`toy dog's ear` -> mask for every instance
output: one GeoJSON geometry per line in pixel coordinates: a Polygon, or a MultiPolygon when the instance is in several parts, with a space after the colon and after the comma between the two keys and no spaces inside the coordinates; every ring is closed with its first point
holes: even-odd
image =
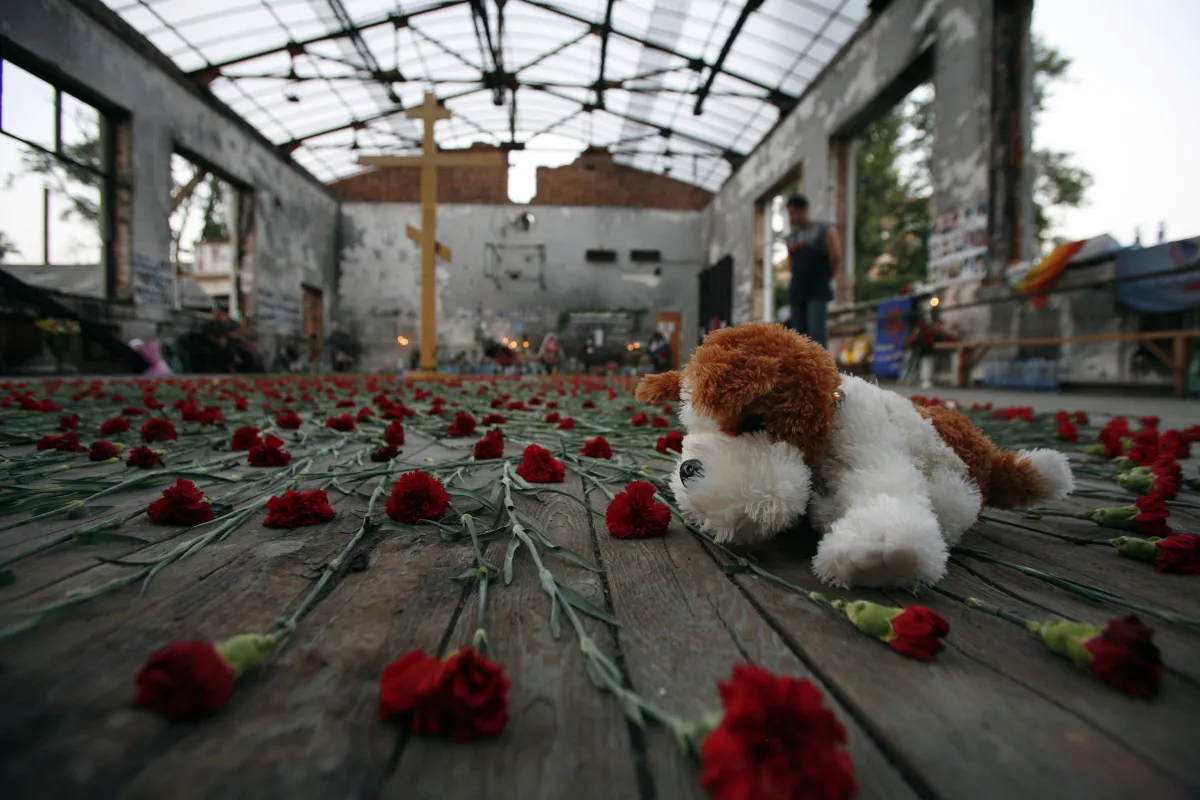
{"type": "Polygon", "coordinates": [[[654,404],[680,400],[681,374],[675,370],[661,374],[644,376],[640,381],[635,392],[637,400],[643,403],[654,404]]]}
{"type": "Polygon", "coordinates": [[[711,411],[726,410],[740,410],[772,390],[780,365],[779,359],[770,356],[751,356],[738,359],[737,363],[719,362],[696,365],[695,390],[693,401],[697,406],[711,411]]]}

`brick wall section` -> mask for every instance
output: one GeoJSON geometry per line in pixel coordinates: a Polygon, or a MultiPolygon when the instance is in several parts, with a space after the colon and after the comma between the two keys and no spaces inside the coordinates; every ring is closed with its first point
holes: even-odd
{"type": "Polygon", "coordinates": [[[589,148],[572,164],[555,168],[538,167],[537,172],[537,193],[530,203],[536,205],[629,207],[640,207],[679,210],[702,210],[708,203],[713,194],[693,185],[661,175],[614,163],[611,153],[599,148],[589,148]]]}
{"type": "MultiPolygon", "coordinates": [[[[350,201],[401,202],[420,203],[420,169],[413,167],[376,168],[330,183],[330,188],[341,199],[350,201]]],[[[488,203],[505,204],[509,202],[507,192],[508,166],[492,167],[446,167],[438,169],[438,189],[437,198],[439,203],[488,203]]],[[[497,148],[482,144],[475,144],[468,149],[472,152],[502,152],[497,148]]]]}
{"type": "MultiPolygon", "coordinates": [[[[588,148],[572,164],[556,168],[539,167],[537,171],[537,193],[530,204],[543,205],[637,207],[679,210],[702,210],[708,203],[713,194],[694,186],[665,176],[615,164],[611,154],[600,148],[588,148]]],[[[330,183],[331,188],[342,200],[376,202],[420,202],[420,169],[406,167],[373,169],[330,183]]],[[[509,204],[507,167],[485,168],[448,167],[438,170],[438,203],[509,204]]],[[[497,148],[476,143],[469,149],[474,152],[500,152],[497,148]]]]}

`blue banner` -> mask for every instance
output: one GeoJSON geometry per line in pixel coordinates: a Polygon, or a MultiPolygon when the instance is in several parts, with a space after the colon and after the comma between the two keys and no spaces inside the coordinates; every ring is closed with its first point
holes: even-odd
{"type": "Polygon", "coordinates": [[[1115,266],[1116,278],[1128,278],[1193,265],[1197,270],[1140,280],[1126,280],[1115,284],[1115,293],[1118,300],[1131,308],[1144,313],[1154,313],[1180,311],[1200,306],[1200,237],[1150,247],[1124,250],[1117,255],[1115,266]]]}
{"type": "Polygon", "coordinates": [[[875,377],[884,378],[900,378],[904,368],[904,347],[909,334],[911,320],[913,312],[913,297],[899,297],[882,302],[877,308],[876,338],[873,353],[873,369],[875,377]]]}

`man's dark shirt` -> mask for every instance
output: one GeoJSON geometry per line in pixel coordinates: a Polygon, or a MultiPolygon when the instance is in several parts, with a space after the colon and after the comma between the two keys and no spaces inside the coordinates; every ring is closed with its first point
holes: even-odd
{"type": "Polygon", "coordinates": [[[787,243],[792,273],[788,300],[792,302],[821,301],[831,301],[834,297],[830,286],[832,272],[827,242],[828,226],[822,223],[813,222],[806,226],[795,228],[788,234],[787,243]]]}

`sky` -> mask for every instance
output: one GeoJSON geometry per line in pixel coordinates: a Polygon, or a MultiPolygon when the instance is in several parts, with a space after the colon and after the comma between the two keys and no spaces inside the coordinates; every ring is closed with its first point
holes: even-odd
{"type": "MultiPolygon", "coordinates": [[[[1156,241],[1160,224],[1165,224],[1168,240],[1200,235],[1200,193],[1194,189],[1200,173],[1200,150],[1194,143],[1200,120],[1195,86],[1200,82],[1200,48],[1195,47],[1195,32],[1200,29],[1200,0],[1038,0],[1034,12],[1033,32],[1072,61],[1066,80],[1055,86],[1034,133],[1035,147],[1072,152],[1075,163],[1089,171],[1095,179],[1083,207],[1055,212],[1056,234],[1073,240],[1107,233],[1129,245],[1139,229],[1143,245],[1156,241]]],[[[22,254],[8,258],[13,263],[42,261],[41,189],[37,179],[26,175],[9,182],[7,177],[20,171],[19,145],[0,134],[0,231],[16,242],[22,254]]],[[[21,80],[7,63],[2,111],[4,125],[30,138],[42,138],[48,125],[35,123],[52,109],[52,97],[36,81],[21,80]]],[[[526,202],[536,193],[535,172],[538,165],[554,166],[572,162],[574,140],[542,140],[553,152],[513,152],[509,195],[514,202],[526,202]]],[[[78,224],[52,221],[51,254],[56,263],[88,263],[98,254],[98,237],[78,224]]]]}

